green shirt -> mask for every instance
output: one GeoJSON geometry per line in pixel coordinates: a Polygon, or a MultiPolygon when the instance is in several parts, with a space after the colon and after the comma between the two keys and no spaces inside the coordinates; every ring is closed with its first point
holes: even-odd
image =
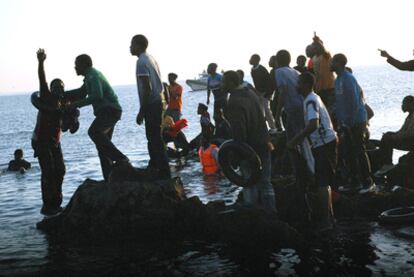
{"type": "Polygon", "coordinates": [[[94,114],[97,115],[101,109],[109,107],[121,111],[122,109],[118,101],[118,98],[107,80],[102,73],[92,67],[86,70],[84,81],[84,85],[79,89],[81,93],[87,95],[85,98],[74,103],[74,106],[80,108],[84,106],[91,105],[93,106],[94,114]]]}

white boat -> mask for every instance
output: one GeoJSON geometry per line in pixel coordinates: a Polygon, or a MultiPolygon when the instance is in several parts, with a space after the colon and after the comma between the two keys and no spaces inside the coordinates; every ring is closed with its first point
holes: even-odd
{"type": "Polygon", "coordinates": [[[186,84],[190,87],[191,87],[192,91],[206,90],[207,89],[207,85],[208,75],[205,70],[200,75],[199,73],[199,77],[194,79],[190,79],[186,80],[186,84]]]}

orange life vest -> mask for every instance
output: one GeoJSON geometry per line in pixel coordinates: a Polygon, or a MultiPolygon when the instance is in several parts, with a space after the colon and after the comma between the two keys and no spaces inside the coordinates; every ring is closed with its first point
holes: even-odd
{"type": "Polygon", "coordinates": [[[184,128],[188,126],[188,121],[185,119],[181,119],[176,122],[175,123],[170,129],[170,131],[168,131],[168,133],[171,137],[175,138],[180,131],[184,128]]]}
{"type": "Polygon", "coordinates": [[[202,146],[199,148],[198,155],[199,153],[200,162],[202,165],[203,169],[203,173],[207,175],[211,175],[217,173],[219,169],[218,163],[217,162],[212,153],[213,149],[218,149],[217,145],[213,144],[212,144],[206,149],[205,150],[202,146]]]}

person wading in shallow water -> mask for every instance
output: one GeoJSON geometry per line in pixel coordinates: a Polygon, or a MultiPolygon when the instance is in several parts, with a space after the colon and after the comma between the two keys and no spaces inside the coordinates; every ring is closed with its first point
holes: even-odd
{"type": "Polygon", "coordinates": [[[9,162],[8,169],[10,171],[19,171],[22,173],[31,168],[31,163],[23,159],[23,150],[21,149],[16,149],[14,153],[14,157],[15,159],[9,162]]]}
{"type": "Polygon", "coordinates": [[[140,109],[136,119],[138,125],[141,125],[145,120],[145,128],[148,145],[148,150],[150,158],[148,166],[148,171],[154,178],[161,179],[169,179],[171,176],[165,144],[162,138],[161,131],[161,126],[163,109],[162,104],[163,92],[163,88],[160,71],[157,62],[151,55],[147,54],[146,50],[148,46],[148,41],[146,37],[140,34],[134,36],[131,41],[130,53],[138,58],[136,66],[136,72],[138,91],[140,103],[140,109]]]}
{"type": "Polygon", "coordinates": [[[38,74],[40,86],[39,97],[43,103],[51,107],[51,111],[38,111],[36,124],[32,139],[32,146],[34,150],[34,156],[38,158],[41,171],[41,188],[43,205],[40,212],[45,215],[50,215],[58,213],[61,209],[62,197],[62,185],[65,173],[65,167],[60,143],[61,131],[61,114],[60,110],[62,103],[62,99],[64,92],[64,83],[59,79],[54,79],[50,84],[50,90],[47,83],[44,68],[44,62],[46,59],[46,52],[42,49],[37,50],[38,68],[38,74]]]}
{"type": "Polygon", "coordinates": [[[257,184],[251,186],[243,189],[243,197],[245,205],[253,207],[260,206],[266,210],[272,212],[276,212],[276,208],[274,191],[270,181],[271,175],[270,142],[270,137],[268,133],[265,119],[262,110],[262,106],[258,96],[240,84],[239,74],[234,71],[226,71],[223,76],[223,82],[222,86],[224,91],[230,92],[230,96],[226,112],[226,116],[231,126],[234,140],[241,142],[246,143],[255,150],[261,161],[263,169],[262,175],[257,184]]]}
{"type": "Polygon", "coordinates": [[[84,84],[81,88],[66,92],[71,96],[77,97],[81,99],[72,103],[67,109],[74,108],[80,108],[92,104],[95,117],[87,133],[96,146],[100,160],[104,180],[108,181],[110,173],[115,165],[122,165],[120,164],[130,165],[129,160],[111,141],[113,133],[116,123],[120,120],[122,113],[122,109],[118,101],[117,96],[103,74],[93,67],[92,60],[88,55],[82,54],[77,57],[75,61],[75,68],[77,75],[84,75],[84,84]]]}

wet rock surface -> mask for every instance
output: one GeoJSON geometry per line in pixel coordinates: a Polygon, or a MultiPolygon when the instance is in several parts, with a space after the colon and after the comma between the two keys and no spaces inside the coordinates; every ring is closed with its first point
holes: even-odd
{"type": "Polygon", "coordinates": [[[83,243],[123,242],[131,241],[200,239],[223,242],[236,246],[266,249],[275,249],[279,247],[294,247],[302,240],[298,232],[287,224],[277,219],[276,215],[266,213],[260,210],[252,210],[240,208],[234,206],[226,207],[223,202],[211,202],[205,205],[197,197],[185,198],[182,184],[179,178],[163,181],[114,181],[109,183],[87,180],[77,189],[69,203],[62,213],[54,217],[45,218],[36,226],[47,233],[51,239],[83,243]]]}

